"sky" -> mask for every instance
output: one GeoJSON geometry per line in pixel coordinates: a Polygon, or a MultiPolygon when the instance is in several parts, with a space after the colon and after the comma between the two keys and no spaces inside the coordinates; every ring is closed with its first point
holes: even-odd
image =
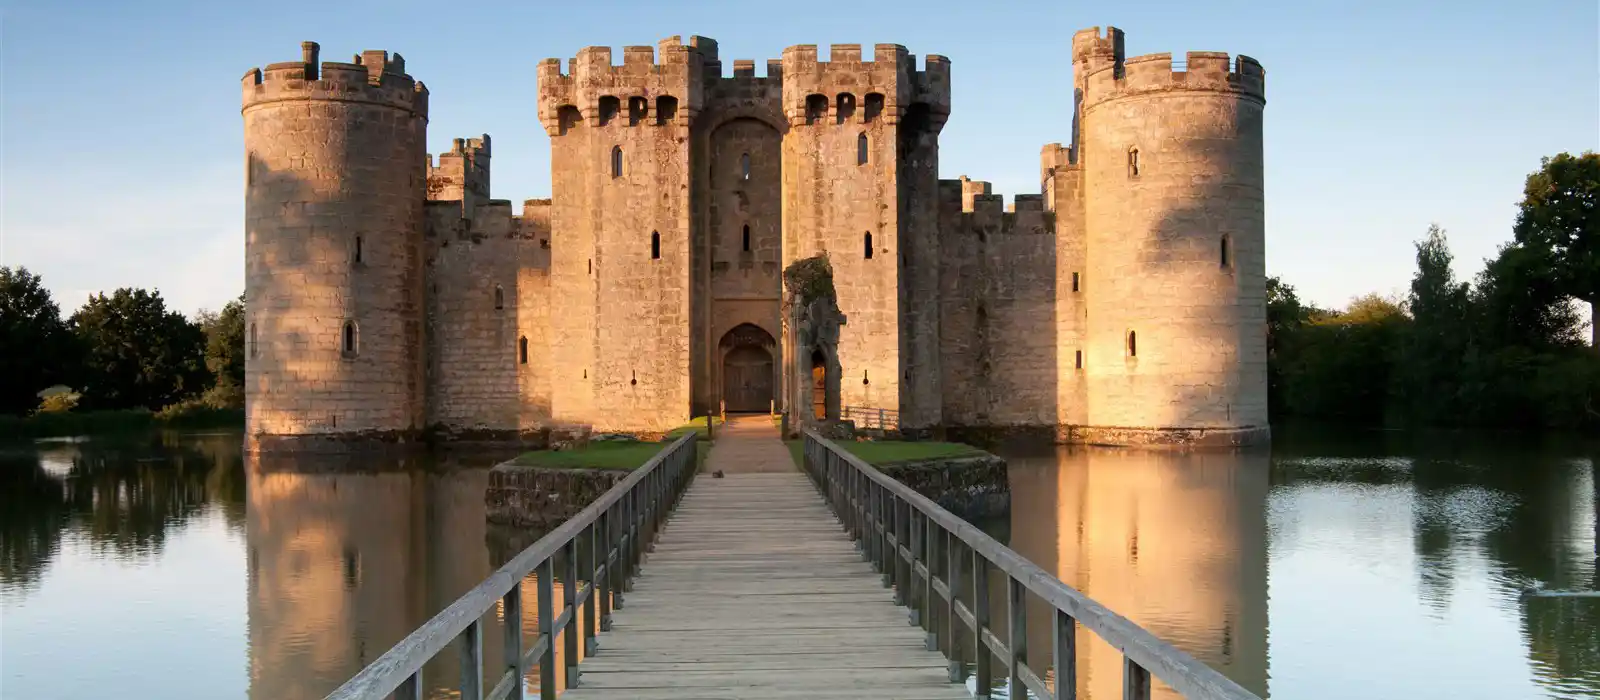
{"type": "Polygon", "coordinates": [[[0,265],[24,266],[41,276],[68,315],[92,293],[127,286],[159,289],[171,307],[186,313],[219,307],[243,291],[243,148],[239,79],[249,68],[300,58],[299,41],[319,41],[325,58],[337,60],[369,48],[399,52],[430,91],[429,152],[445,151],[453,137],[493,135],[493,197],[514,200],[550,196],[549,140],[536,118],[536,65],[543,57],[571,58],[585,45],[639,45],[695,34],[718,39],[725,72],[735,59],[756,59],[758,73],[788,45],[847,43],[900,43],[917,55],[942,54],[952,60],[952,114],[940,138],[940,177],[990,180],[998,194],[1037,194],[1040,146],[1070,140],[1072,32],[1109,24],[1125,30],[1128,55],[1210,49],[1256,57],[1267,69],[1265,151],[1267,271],[1295,287],[1303,300],[1335,308],[1364,293],[1403,294],[1414,268],[1414,244],[1434,222],[1447,230],[1459,278],[1468,279],[1509,238],[1523,181],[1545,155],[1600,149],[1600,3],[1593,0],[1330,1],[962,2],[757,3],[753,2],[483,2],[460,6],[407,0],[311,2],[0,0],[0,265]]]}

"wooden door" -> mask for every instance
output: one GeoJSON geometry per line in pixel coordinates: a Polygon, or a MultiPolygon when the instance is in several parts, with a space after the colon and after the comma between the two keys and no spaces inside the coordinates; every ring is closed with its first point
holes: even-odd
{"type": "Polygon", "coordinates": [[[773,389],[773,363],[771,354],[764,349],[752,346],[742,346],[729,351],[724,360],[723,377],[723,398],[728,412],[768,412],[772,409],[773,389]]]}

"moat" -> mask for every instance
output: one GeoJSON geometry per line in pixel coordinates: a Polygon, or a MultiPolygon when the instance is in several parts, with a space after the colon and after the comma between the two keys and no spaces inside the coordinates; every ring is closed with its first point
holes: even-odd
{"type": "MultiPolygon", "coordinates": [[[[1177,453],[1010,447],[1013,513],[984,527],[1034,562],[1266,698],[1335,698],[1354,682],[1374,697],[1580,698],[1600,693],[1600,598],[1525,598],[1530,583],[1553,589],[1600,589],[1595,563],[1593,448],[1557,440],[1430,438],[1392,434],[1332,437],[1323,432],[1283,430],[1268,453],[1177,453]]],[[[400,461],[393,457],[322,460],[246,457],[239,433],[170,435],[142,440],[49,441],[0,451],[0,696],[91,698],[112,687],[129,697],[318,699],[501,563],[517,545],[485,525],[483,491],[493,453],[400,461]]],[[[1087,698],[1118,697],[1117,657],[1109,648],[1087,644],[1078,661],[1087,698]]],[[[435,682],[456,676],[453,656],[428,668],[435,682]]]]}

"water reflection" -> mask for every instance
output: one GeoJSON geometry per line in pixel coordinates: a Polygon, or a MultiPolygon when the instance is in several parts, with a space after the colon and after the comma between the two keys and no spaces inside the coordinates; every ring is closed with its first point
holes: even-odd
{"type": "MultiPolygon", "coordinates": [[[[1062,447],[1043,452],[1015,451],[1009,454],[1013,507],[1010,525],[1010,546],[1043,568],[1262,696],[1267,691],[1267,550],[1265,516],[1270,464],[1266,453],[1240,454],[1148,452],[1062,447]]],[[[1122,655],[1086,630],[1079,630],[1078,695],[1087,698],[1121,697],[1122,655]]],[[[1028,648],[1050,650],[1051,611],[1041,604],[1028,606],[1028,648]]],[[[1032,667],[1043,674],[1049,665],[1048,653],[1038,653],[1032,667]]],[[[1157,697],[1176,697],[1159,682],[1154,690],[1157,697]]]]}

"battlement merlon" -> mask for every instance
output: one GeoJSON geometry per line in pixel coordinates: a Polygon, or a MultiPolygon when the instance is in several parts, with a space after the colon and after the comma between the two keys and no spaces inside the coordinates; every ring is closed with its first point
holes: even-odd
{"type": "Polygon", "coordinates": [[[428,110],[428,91],[423,83],[406,74],[403,56],[380,50],[365,51],[355,57],[352,63],[319,62],[320,45],[303,41],[301,61],[276,63],[247,71],[242,78],[242,112],[256,105],[293,100],[326,100],[369,103],[397,108],[426,119],[428,110]]]}
{"type": "Polygon", "coordinates": [[[451,150],[439,154],[435,165],[433,156],[428,156],[427,179],[427,198],[431,201],[447,201],[473,199],[477,201],[487,201],[490,195],[490,136],[485,134],[480,138],[454,138],[451,150]]]}
{"type": "Polygon", "coordinates": [[[858,44],[835,44],[830,46],[830,61],[818,61],[818,46],[807,43],[786,48],[781,59],[782,69],[784,111],[792,126],[806,124],[808,98],[819,95],[827,98],[829,115],[837,108],[839,95],[848,94],[854,97],[856,107],[851,123],[864,123],[870,113],[864,108],[868,95],[882,95],[884,103],[881,117],[891,124],[898,123],[911,103],[926,103],[940,124],[949,111],[949,61],[941,56],[929,56],[925,71],[916,71],[916,58],[903,46],[896,44],[878,44],[873,47],[872,61],[862,60],[862,47],[858,44]]]}
{"type": "Polygon", "coordinates": [[[1125,56],[1125,37],[1123,31],[1114,27],[1106,26],[1103,35],[1100,26],[1076,31],[1072,40],[1072,61],[1075,66],[1086,66],[1090,72],[1104,66],[1122,63],[1125,56]]]}
{"type": "Polygon", "coordinates": [[[677,35],[662,40],[657,46],[624,46],[622,66],[613,65],[611,47],[593,46],[583,48],[568,63],[568,72],[563,72],[560,59],[544,59],[538,66],[539,119],[551,136],[560,134],[558,111],[565,106],[576,107],[588,126],[599,126],[601,98],[616,97],[625,107],[631,98],[644,98],[648,104],[645,124],[654,124],[658,98],[669,97],[677,101],[672,124],[686,128],[702,106],[704,76],[709,72],[720,73],[716,41],[694,35],[686,45],[677,35]]]}
{"type": "Polygon", "coordinates": [[[1176,92],[1213,92],[1230,93],[1265,104],[1264,68],[1255,59],[1241,55],[1231,60],[1229,54],[1221,52],[1189,51],[1182,62],[1173,62],[1171,53],[1157,53],[1129,58],[1121,62],[1092,69],[1083,77],[1083,109],[1088,109],[1099,103],[1121,97],[1176,92]]]}

